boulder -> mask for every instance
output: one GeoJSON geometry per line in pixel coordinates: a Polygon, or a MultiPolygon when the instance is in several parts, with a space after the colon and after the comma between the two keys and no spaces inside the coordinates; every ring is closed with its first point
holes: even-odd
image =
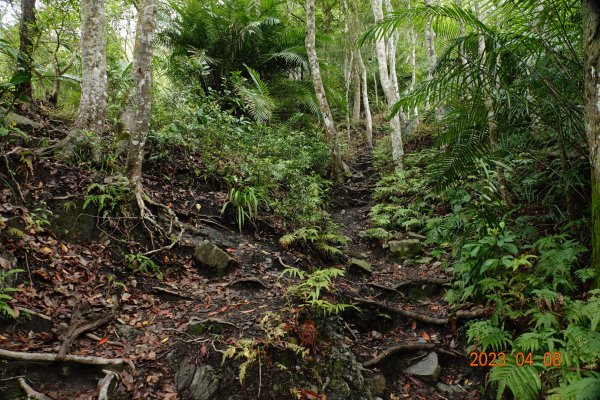
{"type": "Polygon", "coordinates": [[[436,353],[432,352],[426,357],[411,365],[405,370],[405,373],[419,378],[426,382],[431,383],[435,383],[439,378],[441,373],[441,369],[438,362],[438,357],[436,353]]]}
{"type": "Polygon", "coordinates": [[[355,258],[351,258],[348,262],[347,266],[347,270],[349,273],[362,274],[371,274],[373,269],[371,264],[364,260],[355,258]]]}
{"type": "Polygon", "coordinates": [[[417,239],[405,239],[403,240],[397,240],[389,241],[388,244],[390,250],[393,255],[401,259],[411,258],[419,255],[422,251],[422,247],[421,242],[417,239]]]}
{"type": "Polygon", "coordinates": [[[220,378],[215,372],[212,366],[204,364],[202,365],[195,365],[188,359],[183,361],[175,377],[177,388],[179,393],[187,393],[190,399],[195,400],[207,400],[216,399],[215,395],[219,387],[220,382],[220,378]]]}
{"type": "Polygon", "coordinates": [[[208,272],[213,274],[222,275],[228,272],[231,267],[237,265],[237,261],[224,251],[207,240],[204,240],[195,250],[193,257],[196,262],[201,265],[209,268],[208,272]]]}

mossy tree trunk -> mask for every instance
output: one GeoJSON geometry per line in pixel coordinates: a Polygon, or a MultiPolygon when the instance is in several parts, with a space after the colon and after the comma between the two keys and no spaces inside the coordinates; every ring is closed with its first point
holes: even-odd
{"type": "Polygon", "coordinates": [[[36,31],[35,4],[35,0],[21,0],[21,16],[19,28],[19,49],[22,59],[20,67],[26,75],[26,80],[17,85],[17,92],[25,101],[31,101],[33,97],[32,90],[32,84],[31,80],[32,76],[32,61],[34,42],[33,37],[36,31]]]}

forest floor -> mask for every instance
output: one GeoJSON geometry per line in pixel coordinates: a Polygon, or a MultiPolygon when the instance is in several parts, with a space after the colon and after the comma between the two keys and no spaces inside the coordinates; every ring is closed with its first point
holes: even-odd
{"type": "MultiPolygon", "coordinates": [[[[243,384],[238,383],[239,367],[244,358],[222,362],[224,350],[252,337],[255,345],[265,345],[268,319],[283,323],[288,336],[298,335],[307,318],[291,301],[286,289],[294,280],[280,276],[286,266],[337,266],[345,269],[345,262],[326,261],[298,250],[283,250],[269,225],[260,223],[239,233],[231,215],[219,213],[227,194],[206,185],[173,178],[143,176],[147,192],[153,199],[169,206],[189,228],[177,247],[157,254],[164,278],[132,270],[122,256],[124,248],[133,253],[147,243],[136,243],[130,239],[143,230],[135,216],[127,217],[131,231],[124,233],[114,220],[99,221],[90,206],[82,211],[87,188],[94,182],[109,182],[113,178],[85,169],[78,169],[53,160],[15,152],[8,157],[11,169],[17,171],[23,202],[15,185],[3,169],[0,193],[0,266],[6,269],[12,265],[24,270],[12,284],[20,288],[10,305],[20,315],[14,320],[0,320],[0,357],[10,360],[0,365],[0,399],[17,399],[24,394],[16,379],[21,376],[33,389],[54,399],[94,399],[99,395],[98,380],[104,378],[106,368],[116,370],[118,384],[111,399],[185,399],[200,395],[177,389],[176,372],[181,378],[183,365],[210,365],[216,378],[203,381],[205,398],[224,399],[281,398],[326,399],[317,393],[333,391],[328,379],[315,373],[318,364],[337,348],[351,350],[355,358],[369,369],[371,391],[386,399],[479,399],[485,371],[469,368],[459,314],[450,315],[443,297],[443,283],[448,281],[440,265],[425,252],[414,260],[395,262],[387,248],[361,239],[361,232],[368,228],[372,188],[376,180],[369,157],[361,155],[351,167],[355,173],[343,191],[335,192],[332,216],[349,239],[347,255],[370,263],[372,273],[351,271],[336,282],[336,299],[361,307],[362,313],[350,310],[337,317],[315,320],[318,339],[310,356],[303,359],[287,359],[288,370],[275,368],[275,351],[282,343],[278,338],[271,343],[272,360],[256,360],[247,371],[243,384]],[[239,265],[225,276],[209,276],[191,260],[195,247],[206,238],[236,259],[239,265]],[[404,372],[407,365],[419,362],[433,350],[439,357],[441,376],[429,384],[404,372]],[[27,360],[27,353],[57,354],[62,350],[68,355],[60,362],[27,360]],[[86,365],[74,356],[89,356],[95,365],[86,365]],[[333,325],[338,333],[330,334],[333,325]]],[[[360,398],[332,393],[327,399],[360,398]]]]}

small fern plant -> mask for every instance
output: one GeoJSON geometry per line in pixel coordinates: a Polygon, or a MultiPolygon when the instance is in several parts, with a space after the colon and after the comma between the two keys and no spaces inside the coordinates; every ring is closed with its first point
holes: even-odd
{"type": "Polygon", "coordinates": [[[331,292],[334,288],[334,279],[346,275],[343,270],[335,268],[317,269],[310,274],[295,267],[285,268],[280,277],[287,275],[291,277],[298,278],[302,280],[300,284],[291,286],[288,292],[298,297],[308,306],[312,308],[320,314],[326,316],[339,313],[350,308],[359,310],[356,306],[348,304],[337,303],[333,303],[322,298],[322,294],[326,292],[331,292]]]}
{"type": "Polygon", "coordinates": [[[12,283],[16,277],[18,273],[23,272],[23,270],[19,269],[13,269],[6,271],[0,269],[0,315],[13,318],[15,317],[15,313],[13,308],[9,304],[13,298],[11,294],[15,292],[20,291],[20,289],[12,287],[12,283]]]}

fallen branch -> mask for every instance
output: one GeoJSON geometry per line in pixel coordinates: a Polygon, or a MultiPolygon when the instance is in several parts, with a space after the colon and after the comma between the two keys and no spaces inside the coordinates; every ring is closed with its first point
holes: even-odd
{"type": "Polygon", "coordinates": [[[53,400],[52,398],[46,395],[36,391],[29,385],[26,382],[24,378],[19,378],[18,381],[20,386],[23,390],[27,396],[28,399],[39,400],[53,400]]]}
{"type": "Polygon", "coordinates": [[[24,361],[32,361],[49,362],[62,361],[71,362],[88,365],[96,365],[100,366],[105,365],[120,365],[124,362],[122,358],[108,358],[92,356],[72,355],[67,354],[62,360],[58,359],[57,354],[49,353],[36,353],[20,352],[0,349],[0,358],[24,361]]]}
{"type": "Polygon", "coordinates": [[[110,399],[108,394],[109,388],[113,380],[116,376],[116,372],[108,370],[104,370],[102,371],[106,374],[103,378],[99,383],[99,390],[98,399],[96,400],[106,400],[110,399]]]}
{"type": "Polygon", "coordinates": [[[9,160],[8,159],[7,155],[14,151],[12,151],[7,153],[3,154],[3,156],[6,168],[9,176],[10,176],[11,180],[15,186],[21,200],[21,201],[25,202],[25,200],[19,184],[14,177],[13,172],[10,168],[9,160]]]}
{"type": "Polygon", "coordinates": [[[361,298],[355,298],[355,304],[371,305],[389,312],[422,322],[437,325],[444,325],[449,323],[453,320],[466,319],[472,319],[482,317],[489,313],[489,308],[482,308],[471,310],[459,310],[453,316],[440,318],[441,317],[433,317],[420,314],[415,312],[394,307],[377,301],[361,298]]]}
{"type": "Polygon", "coordinates": [[[14,307],[20,312],[23,312],[47,321],[52,321],[52,318],[36,311],[34,310],[19,306],[16,306],[18,307],[14,307]]]}

